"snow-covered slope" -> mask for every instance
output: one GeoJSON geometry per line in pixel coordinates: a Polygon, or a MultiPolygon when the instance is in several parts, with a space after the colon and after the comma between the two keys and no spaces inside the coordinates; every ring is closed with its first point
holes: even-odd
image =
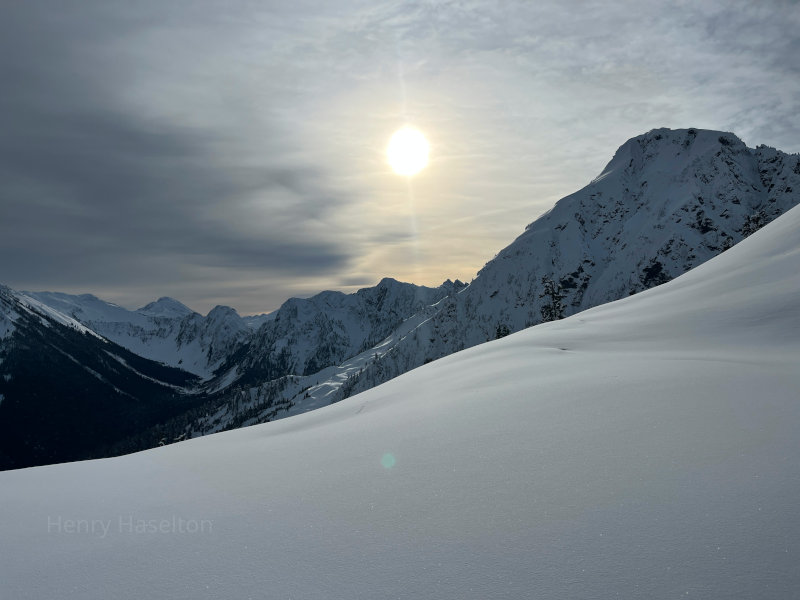
{"type": "Polygon", "coordinates": [[[528,226],[525,232],[487,264],[468,288],[441,305],[441,310],[380,360],[368,366],[351,388],[361,391],[426,362],[534,324],[575,313],[662,284],[721,253],[800,202],[800,155],[789,155],[763,145],[751,150],[732,133],[694,129],[677,130],[657,129],[623,143],[603,172],[586,187],[558,202],[553,209],[528,226]]]}
{"type": "Polygon", "coordinates": [[[787,599],[799,590],[800,519],[796,507],[800,491],[800,370],[800,209],[794,209],[724,254],[658,288],[450,356],[341,403],[289,419],[114,459],[0,473],[0,535],[9,551],[0,565],[2,594],[15,598],[225,598],[240,597],[345,598],[672,598],[787,599]]]}
{"type": "Polygon", "coordinates": [[[14,323],[23,315],[31,317],[45,327],[49,327],[52,321],[73,329],[78,332],[93,335],[99,338],[96,334],[77,320],[53,308],[49,305],[25,294],[17,292],[0,283],[0,338],[8,337],[15,329],[14,323]]]}

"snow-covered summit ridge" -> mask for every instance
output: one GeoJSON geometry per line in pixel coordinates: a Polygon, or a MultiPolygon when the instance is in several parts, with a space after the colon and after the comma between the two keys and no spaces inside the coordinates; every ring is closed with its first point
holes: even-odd
{"type": "Polygon", "coordinates": [[[278,366],[284,374],[309,375],[336,365],[376,345],[388,336],[407,319],[446,297],[463,289],[466,284],[447,281],[435,289],[402,282],[386,277],[373,287],[363,288],[352,294],[326,290],[309,298],[292,298],[283,304],[271,320],[262,324],[242,355],[236,360],[247,369],[274,374],[278,366]]]}
{"type": "Polygon", "coordinates": [[[177,300],[169,297],[162,297],[155,301],[150,303],[145,306],[137,309],[136,313],[154,317],[164,317],[171,318],[187,316],[195,312],[177,300]]]}
{"type": "MultiPolygon", "coordinates": [[[[418,286],[387,277],[373,287],[363,288],[352,294],[335,291],[323,291],[310,298],[290,298],[273,314],[242,317],[231,307],[217,305],[204,317],[172,298],[163,297],[135,311],[102,300],[90,294],[74,295],[51,292],[25,292],[29,296],[139,355],[210,379],[218,372],[228,374],[265,362],[275,365],[266,370],[270,376],[327,367],[356,354],[379,341],[410,316],[445,296],[463,290],[465,284],[448,280],[437,288],[418,286]]],[[[230,377],[222,377],[230,385],[230,377]]]]}
{"type": "Polygon", "coordinates": [[[237,311],[231,307],[223,305],[217,305],[213,308],[212,308],[206,316],[207,319],[214,320],[241,319],[237,311]]]}
{"type": "Polygon", "coordinates": [[[691,159],[715,152],[719,149],[720,144],[730,147],[736,154],[747,150],[746,146],[735,134],[728,132],[691,128],[674,130],[666,128],[658,128],[628,140],[616,151],[614,157],[592,183],[597,183],[615,171],[628,169],[639,170],[649,167],[657,171],[674,174],[676,164],[683,167],[686,159],[691,159]]]}

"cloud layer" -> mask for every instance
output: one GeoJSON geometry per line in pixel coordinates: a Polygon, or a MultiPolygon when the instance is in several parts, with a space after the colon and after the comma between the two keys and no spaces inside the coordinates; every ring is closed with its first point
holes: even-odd
{"type": "Polygon", "coordinates": [[[132,306],[169,293],[202,312],[223,301],[246,313],[274,309],[289,295],[372,284],[385,275],[432,285],[448,277],[470,278],[489,258],[560,197],[588,183],[625,139],[656,127],[704,127],[734,131],[750,145],[762,143],[800,152],[800,60],[800,6],[795,2],[476,2],[154,2],[46,2],[34,0],[5,7],[0,33],[0,281],[18,288],[89,292],[132,306]],[[432,146],[431,166],[410,183],[391,174],[382,155],[389,134],[408,120],[429,134],[432,146]]]}

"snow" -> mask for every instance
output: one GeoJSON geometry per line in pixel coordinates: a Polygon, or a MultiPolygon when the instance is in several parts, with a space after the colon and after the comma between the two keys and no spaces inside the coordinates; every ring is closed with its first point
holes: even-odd
{"type": "Polygon", "coordinates": [[[11,336],[16,329],[15,322],[20,316],[14,309],[16,296],[13,290],[4,285],[0,284],[0,342],[11,336]]]}
{"type": "Polygon", "coordinates": [[[36,300],[65,315],[71,316],[82,323],[104,321],[130,322],[138,324],[147,323],[144,318],[136,318],[136,314],[116,304],[101,299],[91,294],[74,295],[58,292],[38,292],[22,291],[23,295],[36,300]]]}
{"type": "MultiPolygon", "coordinates": [[[[384,278],[374,287],[361,289],[353,294],[331,291],[325,291],[306,299],[290,298],[254,332],[247,349],[240,361],[241,373],[260,369],[263,364],[282,364],[282,372],[276,374],[278,378],[289,375],[301,377],[305,382],[300,390],[291,385],[282,391],[281,403],[289,403],[298,391],[304,393],[308,386],[315,386],[328,374],[335,373],[328,389],[339,389],[346,372],[351,373],[355,364],[362,364],[365,351],[370,356],[384,352],[369,350],[389,337],[398,338],[406,320],[413,315],[428,311],[430,306],[449,294],[461,289],[464,284],[447,280],[438,289],[399,282],[390,278],[384,278]]],[[[274,393],[274,386],[263,386],[263,382],[247,390],[257,404],[264,404],[266,399],[259,390],[274,393]]],[[[194,431],[201,433],[207,432],[203,425],[194,431]]],[[[274,412],[270,405],[266,412],[274,412]]]]}
{"type": "Polygon", "coordinates": [[[262,314],[245,316],[241,317],[242,319],[249,328],[253,330],[256,330],[262,325],[266,322],[273,320],[275,318],[277,311],[273,311],[275,312],[262,314]]]}
{"type": "Polygon", "coordinates": [[[184,317],[192,314],[194,312],[179,301],[169,297],[162,297],[157,300],[146,305],[135,312],[152,317],[162,317],[167,318],[184,317]]]}
{"type": "MultiPolygon", "coordinates": [[[[106,355],[118,362],[127,370],[135,374],[139,377],[157,384],[161,386],[170,388],[180,393],[191,395],[200,393],[200,388],[188,388],[171,384],[165,382],[149,376],[136,369],[128,363],[125,359],[114,353],[105,351],[106,355]]],[[[103,381],[105,381],[102,377],[90,370],[94,374],[103,381]]],[[[126,394],[120,390],[116,390],[121,393],[126,394]]]]}
{"type": "MultiPolygon", "coordinates": [[[[23,293],[14,292],[19,303],[22,308],[32,313],[45,316],[61,324],[74,329],[84,334],[88,334],[103,340],[101,336],[85,326],[75,319],[64,314],[33,297],[26,295],[23,293]]],[[[42,324],[47,325],[47,320],[41,319],[42,324]]]]}
{"type": "Polygon", "coordinates": [[[24,292],[25,296],[34,300],[62,318],[78,321],[97,334],[118,344],[143,357],[190,372],[208,380],[232,350],[244,341],[248,330],[246,323],[230,307],[216,307],[204,318],[175,299],[163,297],[134,312],[100,299],[90,294],[74,295],[55,292],[24,292]]]}
{"type": "Polygon", "coordinates": [[[381,357],[392,350],[396,344],[427,321],[435,311],[440,301],[405,320],[392,334],[373,347],[349,359],[337,367],[328,367],[313,375],[299,378],[299,383],[303,392],[290,398],[291,406],[279,416],[292,416],[327,406],[338,399],[337,393],[348,380],[356,376],[373,361],[381,357]]]}
{"type": "Polygon", "coordinates": [[[239,375],[237,366],[230,369],[223,375],[216,380],[214,380],[207,385],[204,391],[208,393],[213,393],[226,388],[234,382],[235,382],[239,375]]]}
{"type": "Polygon", "coordinates": [[[698,598],[786,599],[799,590],[800,517],[796,508],[800,490],[800,374],[796,368],[800,344],[800,211],[797,207],[725,253],[663,286],[446,357],[335,405],[271,423],[194,440],[125,457],[0,473],[0,535],[8,551],[0,565],[3,595],[12,598],[423,598],[698,598]]]}
{"type": "Polygon", "coordinates": [[[0,342],[6,338],[11,336],[15,329],[14,322],[16,317],[17,317],[16,313],[12,313],[8,314],[0,314],[0,342]]]}
{"type": "MultiPolygon", "coordinates": [[[[54,349],[77,366],[77,368],[82,369],[97,379],[115,390],[118,394],[130,397],[135,399],[133,396],[121,389],[115,386],[101,374],[82,363],[72,355],[53,345],[54,349]]],[[[155,381],[158,383],[162,383],[149,377],[150,381],[155,381]]],[[[114,354],[106,353],[115,358],[114,354]]],[[[138,375],[142,376],[142,375],[134,370],[138,375]]]]}

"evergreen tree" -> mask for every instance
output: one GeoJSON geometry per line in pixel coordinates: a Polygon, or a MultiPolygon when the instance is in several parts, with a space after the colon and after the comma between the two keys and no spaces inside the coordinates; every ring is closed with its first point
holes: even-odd
{"type": "Polygon", "coordinates": [[[499,339],[508,336],[511,332],[510,328],[504,323],[501,323],[497,325],[496,331],[496,335],[495,339],[499,339]]]}
{"type": "Polygon", "coordinates": [[[563,301],[566,295],[563,290],[562,286],[546,275],[542,277],[543,292],[538,296],[545,299],[545,303],[541,307],[542,320],[546,322],[563,319],[565,307],[563,301]]]}

